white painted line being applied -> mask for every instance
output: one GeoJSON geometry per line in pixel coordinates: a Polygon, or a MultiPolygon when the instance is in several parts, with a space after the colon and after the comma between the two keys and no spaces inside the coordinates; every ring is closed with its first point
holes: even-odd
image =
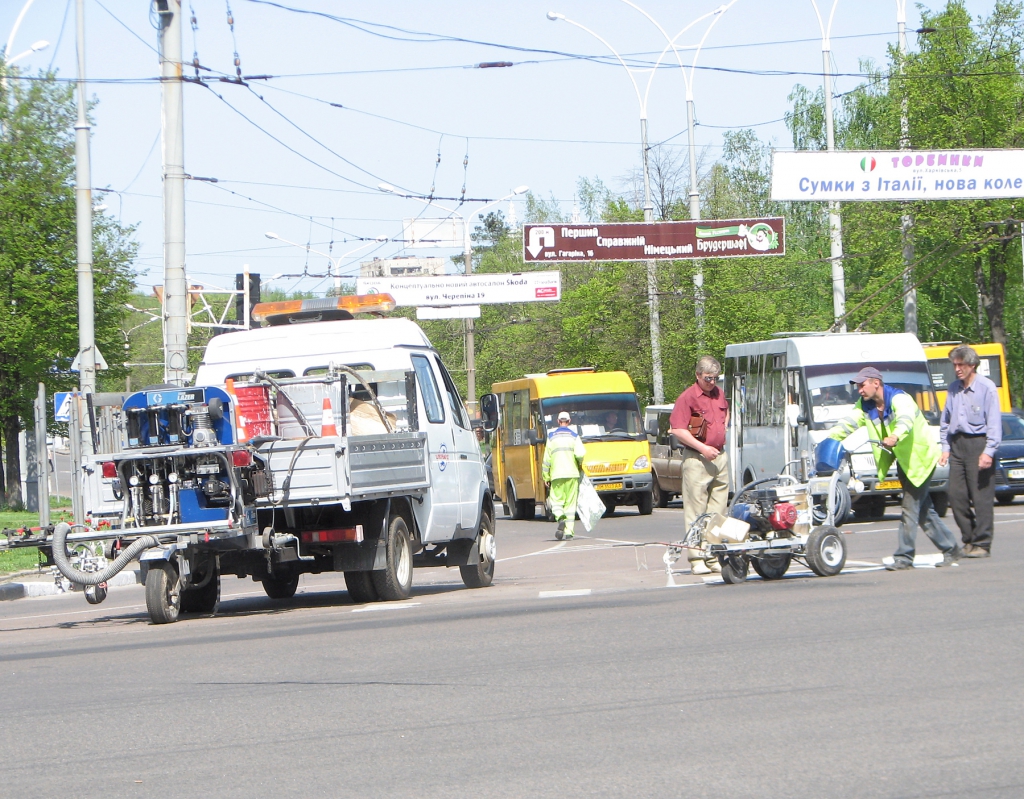
{"type": "Polygon", "coordinates": [[[589,589],[564,590],[550,591],[540,591],[538,597],[541,598],[555,598],[581,596],[586,596],[591,594],[593,590],[589,589]]]}
{"type": "Polygon", "coordinates": [[[383,611],[395,610],[414,607],[423,604],[418,602],[400,604],[390,603],[385,603],[357,608],[350,611],[353,613],[383,611]]]}

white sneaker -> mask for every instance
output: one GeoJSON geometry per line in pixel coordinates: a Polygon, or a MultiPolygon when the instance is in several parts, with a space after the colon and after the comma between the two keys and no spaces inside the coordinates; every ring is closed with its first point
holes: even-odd
{"type": "Polygon", "coordinates": [[[696,575],[708,575],[712,573],[712,571],[704,560],[695,560],[690,562],[691,574],[696,575]]]}

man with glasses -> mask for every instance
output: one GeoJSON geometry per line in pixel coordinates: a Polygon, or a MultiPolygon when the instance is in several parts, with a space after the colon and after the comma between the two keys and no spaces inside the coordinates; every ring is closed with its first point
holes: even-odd
{"type": "MultiPolygon", "coordinates": [[[[725,451],[725,438],[729,415],[728,403],[716,382],[722,370],[719,362],[711,356],[702,356],[697,363],[695,384],[686,389],[677,399],[670,417],[670,431],[684,447],[682,467],[682,496],[684,508],[684,524],[687,531],[696,519],[704,513],[724,513],[727,507],[729,484],[727,455],[725,451]]],[[[688,554],[692,573],[698,575],[721,570],[717,560],[706,562],[700,551],[690,550],[688,554]]]]}
{"type": "Polygon", "coordinates": [[[949,355],[957,377],[949,387],[940,422],[941,464],[949,464],[949,498],[954,517],[962,535],[964,556],[971,558],[989,557],[992,542],[995,493],[995,474],[994,457],[1002,438],[1001,413],[997,389],[993,381],[976,371],[981,359],[973,348],[965,345],[954,348],[949,355]]]}

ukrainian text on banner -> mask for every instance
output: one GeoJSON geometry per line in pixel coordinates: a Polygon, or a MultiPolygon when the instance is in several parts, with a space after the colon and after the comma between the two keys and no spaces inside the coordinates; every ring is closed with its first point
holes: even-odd
{"type": "Polygon", "coordinates": [[[779,201],[810,200],[814,201],[955,200],[994,199],[1024,197],[1024,150],[965,150],[857,151],[775,151],[773,155],[771,200],[779,201]]]}

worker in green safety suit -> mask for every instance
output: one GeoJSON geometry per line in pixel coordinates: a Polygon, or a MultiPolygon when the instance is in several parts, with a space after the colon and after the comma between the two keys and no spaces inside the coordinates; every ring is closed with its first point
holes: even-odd
{"type": "Polygon", "coordinates": [[[552,513],[558,523],[555,535],[557,540],[572,539],[577,506],[580,478],[585,449],[579,435],[569,427],[571,416],[563,410],[558,416],[558,427],[548,434],[542,466],[542,477],[548,489],[548,497],[552,513]]]}
{"type": "Polygon", "coordinates": [[[928,487],[941,452],[939,444],[929,430],[927,423],[913,398],[900,389],[885,385],[881,372],[873,367],[863,367],[851,383],[856,385],[862,399],[855,404],[853,413],[832,428],[829,437],[841,441],[861,426],[868,429],[879,480],[884,480],[894,460],[903,492],[901,522],[898,534],[898,544],[892,564],[886,564],[886,570],[900,570],[913,568],[917,526],[921,526],[944,557],[939,566],[949,565],[959,559],[961,552],[951,532],[936,513],[928,487]]]}

